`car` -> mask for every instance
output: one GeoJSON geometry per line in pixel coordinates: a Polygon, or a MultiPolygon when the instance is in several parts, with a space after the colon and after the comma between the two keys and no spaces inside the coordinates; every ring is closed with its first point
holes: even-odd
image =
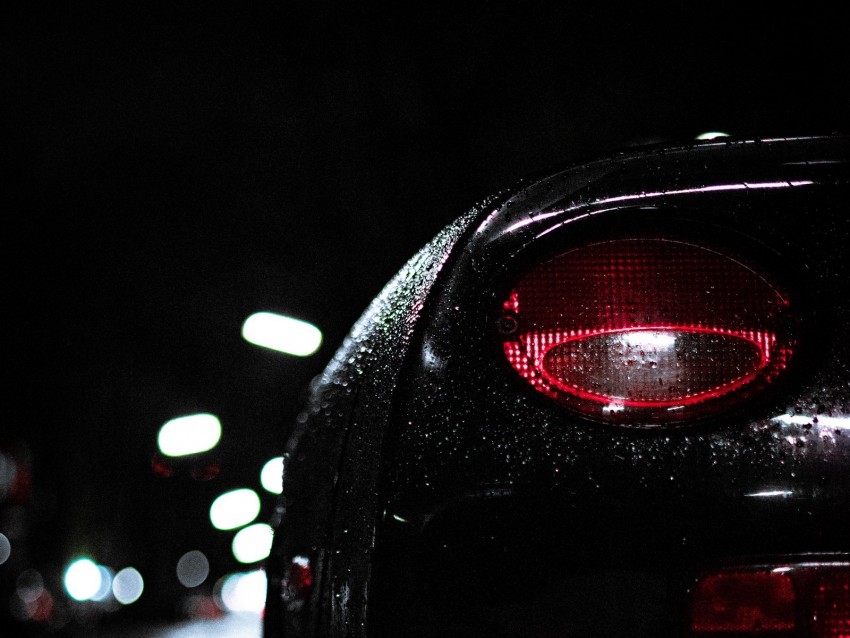
{"type": "Polygon", "coordinates": [[[266,637],[512,636],[810,636],[837,638],[850,632],[850,136],[720,139],[630,150],[526,182],[482,202],[448,226],[407,263],[366,310],[314,386],[286,447],[283,494],[268,574],[264,630],[266,637]]]}

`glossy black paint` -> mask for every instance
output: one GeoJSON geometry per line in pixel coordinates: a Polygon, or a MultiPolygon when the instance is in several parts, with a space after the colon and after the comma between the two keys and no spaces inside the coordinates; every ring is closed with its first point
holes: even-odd
{"type": "Polygon", "coordinates": [[[694,573],[735,557],[850,552],[850,303],[848,299],[850,227],[850,144],[845,137],[786,140],[723,141],[627,153],[559,173],[482,205],[445,230],[404,268],[365,314],[316,386],[288,449],[281,523],[269,567],[270,593],[265,628],[268,636],[515,635],[677,635],[683,632],[688,588],[694,573]],[[507,282],[523,265],[567,246],[623,233],[674,236],[697,234],[750,253],[792,289],[799,314],[799,355],[782,386],[753,399],[745,408],[679,427],[648,430],[608,425],[578,417],[529,390],[505,365],[494,336],[494,307],[507,282]],[[309,601],[283,600],[280,587],[290,557],[308,556],[318,575],[309,601]]]}

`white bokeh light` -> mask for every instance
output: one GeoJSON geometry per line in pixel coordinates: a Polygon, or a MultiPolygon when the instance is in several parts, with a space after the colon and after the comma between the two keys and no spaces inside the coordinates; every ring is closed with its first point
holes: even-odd
{"type": "Polygon", "coordinates": [[[197,550],[193,550],[184,554],[178,561],[176,568],[176,572],[178,579],[183,586],[189,588],[195,587],[203,583],[209,575],[210,566],[207,557],[201,552],[197,550]]]}
{"type": "Polygon", "coordinates": [[[158,447],[165,456],[173,457],[182,456],[204,452],[214,448],[219,442],[221,435],[221,425],[218,418],[211,414],[201,413],[172,419],[164,424],[160,430],[158,437],[158,447]]]}
{"type": "Polygon", "coordinates": [[[133,603],[139,599],[143,592],[144,588],[144,581],[140,573],[134,567],[128,567],[119,571],[114,577],[112,583],[112,591],[115,598],[118,602],[124,605],[128,605],[133,603]]]}
{"type": "Polygon", "coordinates": [[[98,602],[102,602],[108,599],[112,592],[113,571],[107,567],[102,565],[97,565],[99,571],[101,576],[101,581],[98,590],[89,599],[98,602]]]}
{"type": "Polygon", "coordinates": [[[89,600],[99,592],[102,584],[102,575],[99,566],[87,558],[81,558],[72,562],[68,567],[64,575],[64,584],[67,592],[74,600],[81,601],[89,600]]]}
{"type": "Polygon", "coordinates": [[[245,564],[261,561],[268,557],[271,549],[273,534],[273,529],[268,524],[262,523],[258,523],[243,529],[237,533],[232,542],[232,549],[234,557],[240,562],[245,564]]]}
{"type": "Polygon", "coordinates": [[[220,594],[222,603],[225,609],[230,612],[243,612],[260,613],[264,609],[267,585],[266,573],[262,570],[252,572],[232,574],[227,576],[223,579],[220,594]]]}
{"type": "Polygon", "coordinates": [[[242,335],[245,340],[253,344],[296,356],[309,356],[318,350],[322,342],[322,334],[320,330],[311,324],[300,320],[268,312],[260,312],[252,315],[244,322],[242,329],[242,335]]]}
{"type": "Polygon", "coordinates": [[[260,499],[254,490],[242,488],[224,493],[215,499],[211,506],[209,515],[212,524],[216,529],[229,530],[244,526],[256,519],[261,509],[260,499]]]}
{"type": "Polygon", "coordinates": [[[0,533],[0,566],[7,561],[11,555],[11,544],[8,538],[4,534],[0,533]]]}
{"type": "Polygon", "coordinates": [[[274,494],[281,494],[283,490],[282,486],[283,470],[283,457],[275,457],[268,461],[262,469],[260,477],[261,483],[264,489],[274,494]]]}
{"type": "Polygon", "coordinates": [[[39,572],[33,569],[27,569],[19,575],[16,581],[16,592],[18,596],[25,604],[30,605],[36,603],[44,591],[44,582],[43,578],[39,572]]]}

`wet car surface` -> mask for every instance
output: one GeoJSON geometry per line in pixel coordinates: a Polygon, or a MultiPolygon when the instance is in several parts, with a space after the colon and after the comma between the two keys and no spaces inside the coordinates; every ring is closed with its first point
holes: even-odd
{"type": "Polygon", "coordinates": [[[724,140],[615,155],[526,184],[489,199],[450,225],[408,263],[370,306],[314,387],[287,450],[281,520],[270,564],[265,636],[475,635],[600,636],[753,635],[840,636],[850,619],[850,400],[848,276],[848,139],[832,138],[724,140]]]}

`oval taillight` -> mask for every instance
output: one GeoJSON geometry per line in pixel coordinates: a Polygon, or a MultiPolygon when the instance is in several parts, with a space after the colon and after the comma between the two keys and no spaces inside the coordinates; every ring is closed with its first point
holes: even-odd
{"type": "Polygon", "coordinates": [[[735,405],[775,379],[788,363],[795,345],[785,329],[790,306],[787,296],[759,273],[734,258],[698,244],[653,238],[614,240],[573,249],[527,270],[516,282],[502,305],[497,323],[505,354],[512,367],[535,389],[588,416],[641,425],[671,423],[700,417],[735,405]]]}

